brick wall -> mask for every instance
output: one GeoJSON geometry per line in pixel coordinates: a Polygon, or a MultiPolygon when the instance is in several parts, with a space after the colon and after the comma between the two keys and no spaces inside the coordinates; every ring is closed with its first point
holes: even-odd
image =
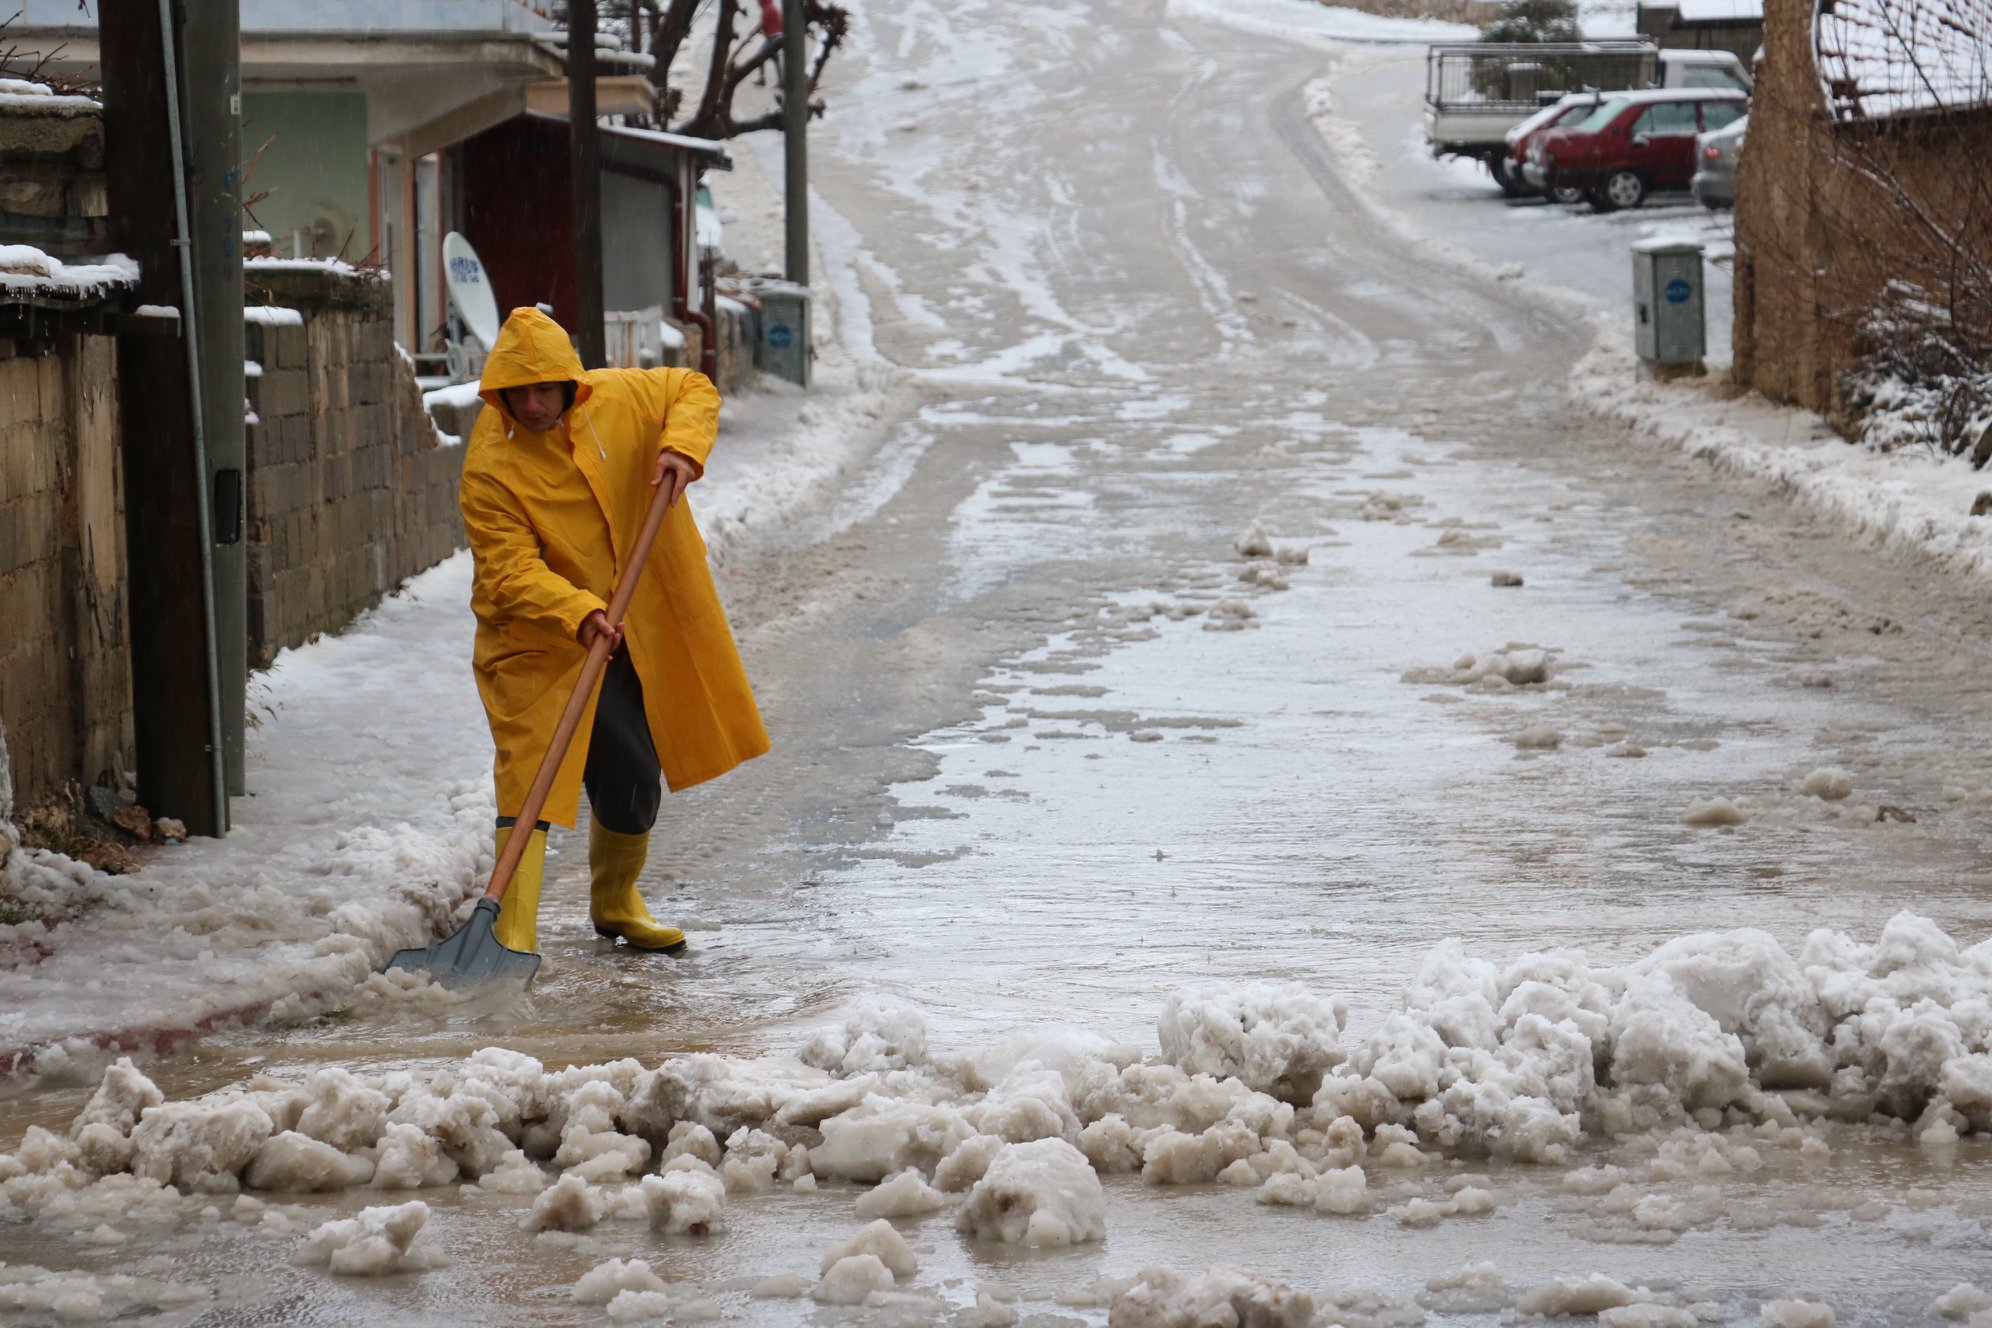
{"type": "Polygon", "coordinates": [[[115,375],[115,344],[110,338],[57,334],[45,355],[24,354],[14,343],[0,342],[0,707],[19,805],[31,806],[72,779],[94,781],[131,768],[132,739],[124,569],[124,524],[115,375]]]}
{"type": "Polygon", "coordinates": [[[1916,212],[1934,219],[1985,259],[1992,254],[1992,225],[1973,215],[1972,169],[1992,155],[1992,110],[1981,109],[1952,118],[1905,117],[1868,123],[1837,124],[1828,117],[1813,53],[1814,0],[1767,0],[1765,41],[1737,183],[1734,374],[1738,382],[1832,416],[1843,414],[1841,380],[1856,362],[1860,326],[1892,280],[1915,276],[1939,280],[1957,261],[1916,219],[1916,212]]]}
{"type": "Polygon", "coordinates": [[[299,311],[301,324],[253,320],[246,326],[246,356],[263,371],[246,382],[250,408],[248,502],[250,661],[264,667],[280,650],[346,624],[403,580],[437,563],[464,544],[457,494],[463,448],[440,445],[409,364],[392,342],[391,294],[387,285],[323,268],[268,268],[256,265],[245,276],[250,301],[299,311]]]}

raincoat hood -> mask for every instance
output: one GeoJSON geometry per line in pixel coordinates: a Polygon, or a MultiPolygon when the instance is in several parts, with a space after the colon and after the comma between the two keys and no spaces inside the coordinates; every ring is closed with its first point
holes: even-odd
{"type": "Polygon", "coordinates": [[[546,382],[574,381],[578,386],[571,408],[580,406],[592,394],[586,373],[567,332],[553,319],[536,307],[515,308],[505,321],[482,369],[478,395],[489,405],[511,419],[500,392],[504,389],[546,382]]]}

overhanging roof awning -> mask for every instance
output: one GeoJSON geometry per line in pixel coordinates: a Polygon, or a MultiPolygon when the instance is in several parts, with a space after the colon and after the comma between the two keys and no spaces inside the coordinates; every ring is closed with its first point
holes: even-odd
{"type": "MultiPolygon", "coordinates": [[[[733,170],[732,159],[721,142],[665,132],[617,126],[602,126],[600,130],[602,159],[607,166],[622,163],[644,168],[654,167],[661,153],[677,157],[690,156],[711,169],[733,170]]],[[[529,111],[525,119],[542,130],[556,128],[563,136],[567,131],[567,117],[529,111]]]]}

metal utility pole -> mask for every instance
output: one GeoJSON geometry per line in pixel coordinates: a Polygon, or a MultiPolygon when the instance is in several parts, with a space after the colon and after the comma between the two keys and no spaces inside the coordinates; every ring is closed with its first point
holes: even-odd
{"type": "Polygon", "coordinates": [[[246,611],[245,479],[247,470],[245,406],[240,367],[244,358],[240,111],[239,0],[204,0],[184,4],[179,46],[185,163],[200,354],[200,404],[210,488],[215,620],[222,733],[229,795],[246,794],[245,733],[248,662],[246,611]]]}
{"type": "Polygon", "coordinates": [[[576,296],[574,339],[585,368],[601,368],[606,362],[599,142],[595,76],[596,0],[568,0],[569,25],[567,51],[572,189],[573,264],[576,296]]]}
{"type": "Polygon", "coordinates": [[[155,815],[179,818],[197,835],[225,835],[228,817],[213,590],[209,500],[211,475],[198,403],[203,379],[184,177],[175,25],[167,0],[104,0],[99,9],[100,61],[104,77],[106,175],[110,215],[117,220],[119,246],[141,265],[136,302],[179,310],[179,336],[120,335],[118,343],[118,384],[126,523],[133,701],[138,795],[155,815]]]}
{"type": "Polygon", "coordinates": [[[803,0],[783,0],[783,86],[784,108],[786,231],[785,274],[789,281],[805,286],[809,284],[809,245],[807,139],[808,110],[807,35],[803,0]]]}

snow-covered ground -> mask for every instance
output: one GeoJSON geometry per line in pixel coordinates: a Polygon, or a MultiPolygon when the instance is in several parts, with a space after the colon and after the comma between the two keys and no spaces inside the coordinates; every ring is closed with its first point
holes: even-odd
{"type": "MultiPolygon", "coordinates": [[[[1620,318],[1626,242],[1686,212],[1603,219],[1515,208],[1413,151],[1416,55],[1291,42],[1266,13],[1178,3],[1165,15],[993,0],[858,5],[817,160],[825,334],[852,360],[796,431],[792,394],[747,397],[696,500],[778,736],[776,753],[670,811],[651,888],[697,918],[694,953],[666,968],[570,945],[582,926],[550,898],[538,1007],[481,1020],[333,953],[350,1005],[22,1096],[0,1165],[0,1320],[284,1312],[323,1322],[639,1322],[1359,1326],[1572,1318],[1612,1325],[1965,1321],[1984,1311],[1992,1046],[1984,836],[1992,770],[1972,736],[1982,622],[1945,637],[1952,592],[1853,558],[1830,507],[1817,529],[1746,469],[1686,465],[1582,407],[1631,381],[1622,348],[1592,351],[1593,320],[1620,318]]],[[[424,844],[459,855],[431,889],[460,898],[485,831],[480,719],[422,686],[360,741],[389,744],[378,789],[367,745],[339,737],[338,652],[320,655],[259,739],[271,753],[339,740],[351,823],[412,803],[430,820],[367,849],[380,867],[424,844]],[[459,809],[433,783],[443,767],[472,766],[459,809]]],[[[445,566],[361,628],[346,664],[462,661],[462,568],[445,566]]],[[[740,253],[774,254],[773,197],[749,175],[718,183],[740,253]]],[[[408,904],[387,882],[339,879],[368,918],[408,904]]],[[[338,857],[324,842],[260,884],[265,894],[338,857]]],[[[168,974],[192,1001],[198,954],[168,974]]],[[[1854,448],[1811,446],[1839,476],[1854,448]]]]}

